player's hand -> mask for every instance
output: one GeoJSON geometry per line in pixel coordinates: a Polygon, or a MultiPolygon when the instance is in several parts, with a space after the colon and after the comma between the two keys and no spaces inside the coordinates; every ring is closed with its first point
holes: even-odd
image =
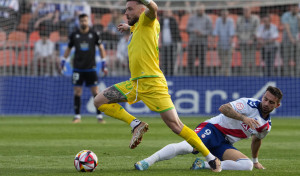
{"type": "Polygon", "coordinates": [[[66,61],[67,60],[63,59],[61,61],[61,69],[63,69],[65,65],[66,61]]]}
{"type": "Polygon", "coordinates": [[[122,23],[118,25],[118,32],[119,30],[122,34],[124,31],[130,30],[130,26],[129,25],[125,23],[122,23]]]}
{"type": "Polygon", "coordinates": [[[253,163],[254,167],[257,169],[265,169],[262,165],[262,163],[261,165],[258,161],[258,163],[253,163]]]}
{"type": "Polygon", "coordinates": [[[252,129],[258,128],[260,125],[258,121],[252,118],[251,118],[244,116],[243,121],[246,125],[247,125],[252,129]]]}

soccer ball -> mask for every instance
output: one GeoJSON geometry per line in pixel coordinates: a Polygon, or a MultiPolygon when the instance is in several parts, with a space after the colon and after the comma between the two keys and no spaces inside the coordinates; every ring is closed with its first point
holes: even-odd
{"type": "Polygon", "coordinates": [[[77,171],[86,172],[93,172],[97,166],[98,164],[98,159],[95,153],[89,150],[82,150],[75,156],[74,165],[77,171]]]}

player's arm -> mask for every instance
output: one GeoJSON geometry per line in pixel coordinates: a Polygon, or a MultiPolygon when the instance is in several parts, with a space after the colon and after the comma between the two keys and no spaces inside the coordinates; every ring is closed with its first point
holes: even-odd
{"type": "Polygon", "coordinates": [[[233,119],[242,121],[252,129],[254,129],[259,126],[259,123],[254,119],[248,117],[234,110],[230,103],[226,103],[228,104],[224,104],[220,106],[219,111],[226,116],[233,119]]]}
{"type": "Polygon", "coordinates": [[[148,18],[153,19],[157,18],[157,14],[158,8],[157,4],[152,0],[139,0],[148,8],[145,12],[145,14],[148,18]]]}
{"type": "Polygon", "coordinates": [[[63,56],[65,57],[63,58],[68,58],[69,54],[70,56],[71,48],[67,47],[67,49],[65,51],[63,56]]]}
{"type": "Polygon", "coordinates": [[[131,26],[125,23],[122,23],[118,25],[118,31],[120,31],[122,33],[126,31],[130,30],[130,28],[131,26]]]}
{"type": "Polygon", "coordinates": [[[104,48],[104,46],[101,42],[98,46],[99,46],[99,49],[102,61],[101,59],[102,69],[102,71],[104,74],[105,77],[108,73],[108,71],[106,61],[106,52],[104,48]]]}
{"type": "Polygon", "coordinates": [[[106,52],[102,43],[101,45],[100,43],[99,48],[100,54],[102,59],[104,59],[106,56],[106,52]]]}
{"type": "Polygon", "coordinates": [[[71,48],[67,47],[67,48],[64,53],[63,57],[61,59],[61,64],[60,62],[61,66],[60,64],[61,68],[64,68],[65,64],[67,59],[70,54],[71,50],[71,48]]]}
{"type": "Polygon", "coordinates": [[[254,135],[253,134],[252,139],[251,147],[252,153],[253,163],[255,168],[260,169],[265,169],[258,161],[258,155],[259,151],[262,141],[262,140],[257,137],[254,135]]]}

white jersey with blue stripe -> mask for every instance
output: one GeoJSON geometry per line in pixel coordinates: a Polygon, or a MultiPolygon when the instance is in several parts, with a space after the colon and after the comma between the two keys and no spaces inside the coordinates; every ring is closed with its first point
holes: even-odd
{"type": "Polygon", "coordinates": [[[265,120],[262,116],[261,113],[261,107],[260,105],[261,101],[251,98],[241,98],[237,100],[230,103],[234,110],[250,118],[252,118],[258,121],[260,125],[259,127],[254,130],[244,123],[242,121],[233,119],[228,117],[223,114],[221,114],[206,121],[207,122],[212,124],[224,134],[228,141],[232,143],[232,144],[242,139],[250,138],[252,136],[250,135],[255,135],[260,139],[262,139],[270,132],[271,128],[271,119],[269,115],[265,120]]]}

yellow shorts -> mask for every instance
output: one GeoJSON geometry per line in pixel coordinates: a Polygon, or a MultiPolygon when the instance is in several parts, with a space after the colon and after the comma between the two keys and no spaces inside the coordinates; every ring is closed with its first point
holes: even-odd
{"type": "Polygon", "coordinates": [[[174,108],[174,105],[168,92],[168,88],[167,83],[165,78],[155,77],[157,78],[145,78],[134,80],[130,80],[115,84],[114,87],[120,91],[126,98],[129,104],[133,104],[141,100],[145,103],[150,110],[160,113],[170,110],[174,108]]]}

